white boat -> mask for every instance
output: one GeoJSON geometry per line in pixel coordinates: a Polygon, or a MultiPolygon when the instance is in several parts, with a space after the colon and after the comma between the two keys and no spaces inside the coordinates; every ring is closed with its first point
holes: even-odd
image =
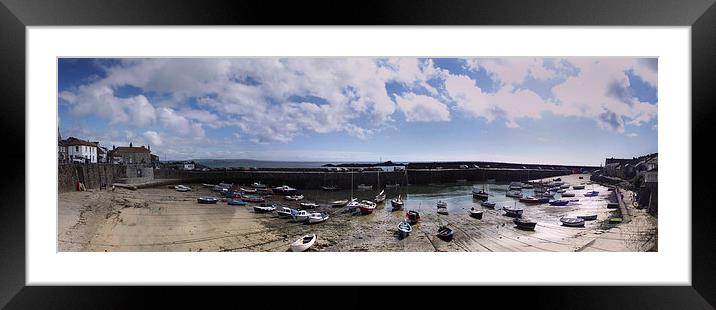
{"type": "Polygon", "coordinates": [[[286,196],[284,197],[286,200],[297,201],[304,199],[304,196],[302,195],[293,195],[289,196],[286,196]]]}
{"type": "Polygon", "coordinates": [[[276,211],[279,217],[284,218],[293,216],[292,215],[293,209],[286,207],[282,207],[276,211]]]}
{"type": "Polygon", "coordinates": [[[246,188],[241,187],[240,190],[241,191],[245,193],[256,193],[258,189],[246,188]]]}
{"type": "Polygon", "coordinates": [[[412,232],[412,228],[410,224],[406,221],[404,220],[399,224],[398,225],[398,230],[400,234],[401,238],[407,237],[410,232],[412,232]]]}
{"type": "Polygon", "coordinates": [[[294,242],[290,245],[290,250],[293,252],[302,252],[306,250],[312,246],[315,242],[317,238],[315,234],[310,234],[312,235],[306,235],[294,242]]]}
{"type": "Polygon", "coordinates": [[[436,203],[437,208],[447,208],[447,202],[440,200],[436,203]]]}
{"type": "Polygon", "coordinates": [[[562,225],[570,227],[583,227],[585,223],[585,219],[581,218],[561,218],[560,220],[562,224],[562,225]]]}
{"type": "Polygon", "coordinates": [[[383,189],[376,197],[375,195],[375,199],[374,199],[376,203],[380,203],[385,201],[386,197],[386,196],[383,189]]]}
{"type": "Polygon", "coordinates": [[[253,208],[255,213],[265,213],[272,212],[276,210],[276,207],[272,205],[262,205],[260,206],[254,206],[253,208]]]}
{"type": "Polygon", "coordinates": [[[181,185],[177,185],[174,187],[176,191],[182,192],[186,192],[191,191],[191,188],[187,186],[181,185]]]}
{"type": "Polygon", "coordinates": [[[586,221],[596,220],[597,218],[597,214],[591,214],[589,215],[580,215],[576,217],[579,218],[580,218],[586,221]]]}
{"type": "Polygon", "coordinates": [[[506,193],[506,197],[518,198],[522,198],[522,194],[521,191],[510,191],[506,193]]]}
{"type": "Polygon", "coordinates": [[[348,204],[349,200],[335,200],[337,201],[333,201],[329,202],[329,206],[330,205],[333,207],[340,207],[344,206],[348,204]]]}
{"type": "Polygon", "coordinates": [[[318,223],[326,221],[329,217],[329,215],[324,213],[314,212],[315,213],[310,213],[308,218],[308,222],[312,224],[314,223],[318,223]]]}
{"type": "Polygon", "coordinates": [[[348,202],[346,206],[350,209],[354,209],[360,206],[360,204],[355,197],[350,202],[348,202]]]}
{"type": "Polygon", "coordinates": [[[391,200],[391,204],[394,210],[396,210],[400,209],[404,206],[404,202],[401,197],[401,195],[398,196],[398,197],[391,200]]]}
{"type": "Polygon", "coordinates": [[[509,185],[509,189],[512,190],[521,190],[523,188],[523,184],[520,182],[511,182],[509,185]]]}
{"type": "Polygon", "coordinates": [[[369,214],[373,212],[377,206],[378,205],[374,202],[366,200],[362,200],[364,201],[361,201],[358,207],[359,208],[361,213],[364,214],[369,214]]]}
{"type": "Polygon", "coordinates": [[[273,188],[273,190],[275,193],[284,194],[290,194],[295,192],[296,190],[296,189],[286,185],[282,185],[284,186],[281,186],[273,188]]]}
{"type": "Polygon", "coordinates": [[[448,209],[446,208],[438,208],[438,214],[447,215],[448,215],[448,209]]]}
{"type": "Polygon", "coordinates": [[[372,190],[373,186],[371,185],[359,184],[357,187],[357,189],[362,190],[372,190]]]}
{"type": "Polygon", "coordinates": [[[311,209],[319,207],[319,204],[318,204],[314,202],[303,202],[299,204],[301,208],[306,209],[311,209]]]}
{"type": "Polygon", "coordinates": [[[295,223],[296,222],[305,222],[308,218],[310,214],[310,213],[304,210],[298,210],[292,209],[292,217],[295,223]]]}
{"type": "Polygon", "coordinates": [[[259,183],[261,182],[254,182],[253,184],[252,182],[252,187],[257,188],[265,188],[268,187],[264,184],[259,183]]]}

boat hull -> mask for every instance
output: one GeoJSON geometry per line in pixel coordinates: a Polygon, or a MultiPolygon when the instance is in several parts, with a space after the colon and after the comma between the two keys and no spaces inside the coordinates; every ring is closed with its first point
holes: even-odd
{"type": "Polygon", "coordinates": [[[475,212],[471,211],[470,214],[470,216],[476,219],[482,219],[483,215],[483,212],[481,211],[477,211],[475,212]]]}

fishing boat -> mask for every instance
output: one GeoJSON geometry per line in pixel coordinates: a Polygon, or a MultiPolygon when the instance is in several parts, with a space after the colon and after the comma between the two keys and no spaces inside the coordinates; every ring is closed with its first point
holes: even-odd
{"type": "Polygon", "coordinates": [[[281,186],[273,188],[273,192],[277,194],[291,194],[296,192],[296,189],[286,185],[282,185],[284,186],[281,186]]]}
{"type": "Polygon", "coordinates": [[[294,222],[305,222],[308,218],[310,214],[310,213],[304,210],[300,210],[292,209],[292,213],[291,215],[293,219],[294,222]]]}
{"type": "Polygon", "coordinates": [[[279,210],[278,208],[276,212],[280,218],[286,218],[291,217],[294,209],[293,209],[286,207],[281,207],[279,210]]]}
{"type": "Polygon", "coordinates": [[[478,210],[474,208],[471,208],[470,212],[470,216],[477,219],[482,219],[483,215],[483,211],[482,210],[478,210]]]}
{"type": "Polygon", "coordinates": [[[513,220],[517,228],[525,230],[534,230],[537,223],[537,222],[531,219],[527,218],[518,217],[513,220]]]}
{"type": "Polygon", "coordinates": [[[299,205],[301,209],[313,209],[319,207],[319,204],[318,204],[314,202],[300,202],[299,205]]]}
{"type": "Polygon", "coordinates": [[[564,206],[568,204],[570,202],[567,200],[557,199],[559,200],[553,200],[549,201],[549,204],[553,206],[564,206]]]}
{"type": "Polygon", "coordinates": [[[333,207],[341,207],[346,205],[347,203],[348,205],[349,200],[345,199],[347,200],[338,200],[329,202],[329,205],[333,207]]]}
{"type": "Polygon", "coordinates": [[[518,199],[520,200],[518,201],[525,203],[538,203],[540,202],[539,199],[531,196],[526,196],[518,199]]]}
{"type": "Polygon", "coordinates": [[[227,203],[229,205],[246,206],[247,204],[248,203],[242,200],[236,199],[230,199],[232,200],[228,200],[227,203]]]}
{"type": "Polygon", "coordinates": [[[585,193],[584,196],[587,197],[594,197],[599,195],[599,192],[597,191],[592,191],[585,193]]]}
{"type": "Polygon", "coordinates": [[[372,190],[373,186],[371,185],[359,184],[357,187],[357,189],[362,190],[372,190]]]}
{"type": "Polygon", "coordinates": [[[265,202],[265,198],[258,196],[247,196],[242,198],[243,201],[254,203],[258,203],[265,202]]]}
{"type": "Polygon", "coordinates": [[[496,203],[494,202],[482,201],[480,204],[484,207],[492,208],[494,209],[496,205],[496,203]]]}
{"type": "Polygon", "coordinates": [[[437,207],[438,208],[447,208],[447,202],[440,200],[436,203],[437,207]]]}
{"type": "Polygon", "coordinates": [[[313,212],[315,213],[310,213],[308,219],[308,223],[312,224],[316,223],[320,223],[326,221],[329,217],[329,215],[325,213],[313,212]]]}
{"type": "Polygon", "coordinates": [[[521,190],[523,188],[523,184],[520,182],[511,182],[508,188],[511,190],[521,190]]]}
{"type": "Polygon", "coordinates": [[[476,187],[474,185],[472,191],[473,198],[484,200],[487,200],[489,197],[489,195],[487,191],[485,191],[485,187],[484,184],[482,189],[478,191],[476,187]]]}
{"type": "Polygon", "coordinates": [[[575,197],[576,195],[574,193],[570,192],[565,192],[560,194],[562,195],[560,196],[565,197],[575,197]]]}
{"type": "Polygon", "coordinates": [[[447,215],[448,215],[448,209],[445,207],[440,207],[442,208],[438,208],[437,211],[438,214],[447,215]]]}
{"type": "Polygon", "coordinates": [[[262,204],[262,205],[253,207],[255,213],[265,213],[272,212],[276,210],[276,207],[273,205],[269,205],[262,204]]]}
{"type": "Polygon", "coordinates": [[[353,198],[350,202],[347,203],[346,207],[350,210],[352,210],[357,208],[361,205],[360,204],[357,200],[358,199],[353,198]]]}
{"type": "Polygon", "coordinates": [[[404,207],[404,202],[401,197],[401,195],[398,196],[398,197],[391,200],[391,203],[393,210],[397,210],[402,209],[403,205],[404,207]]]}
{"type": "Polygon", "coordinates": [[[507,198],[508,197],[517,198],[522,198],[522,194],[521,191],[509,191],[505,194],[507,198]]]}
{"type": "Polygon", "coordinates": [[[246,188],[241,187],[240,190],[241,191],[244,193],[256,193],[258,189],[246,188]]]}
{"type": "Polygon", "coordinates": [[[361,214],[371,214],[375,209],[377,205],[376,203],[371,201],[366,200],[362,200],[358,207],[360,210],[361,214]]]}
{"type": "Polygon", "coordinates": [[[306,250],[312,246],[315,242],[317,238],[315,234],[310,234],[312,235],[306,235],[294,242],[290,245],[290,250],[293,252],[302,252],[306,250]]]}
{"type": "Polygon", "coordinates": [[[325,191],[334,191],[338,190],[338,188],[334,186],[322,186],[321,189],[325,191]]]}
{"type": "Polygon", "coordinates": [[[401,239],[407,237],[412,230],[412,227],[405,219],[398,224],[398,229],[401,239]]]}
{"type": "Polygon", "coordinates": [[[563,226],[574,227],[583,227],[585,224],[585,220],[581,218],[563,218],[559,219],[563,226]]]}
{"type": "Polygon", "coordinates": [[[585,189],[585,185],[574,185],[571,187],[575,190],[581,190],[585,189]]]}
{"type": "Polygon", "coordinates": [[[420,217],[419,212],[411,210],[406,213],[406,217],[409,223],[411,224],[415,224],[419,221],[420,217]]]}
{"type": "Polygon", "coordinates": [[[588,215],[580,215],[576,217],[579,218],[586,220],[585,221],[597,220],[597,214],[592,214],[588,215]]]}
{"type": "Polygon", "coordinates": [[[259,182],[254,182],[253,184],[252,182],[252,187],[257,188],[265,188],[268,186],[259,182]]]}
{"type": "Polygon", "coordinates": [[[503,208],[505,210],[505,214],[504,215],[511,217],[521,217],[523,213],[524,210],[520,208],[505,208],[507,207],[503,208]]]}
{"type": "Polygon", "coordinates": [[[201,204],[215,204],[220,200],[216,197],[208,196],[205,196],[197,198],[197,202],[201,204]]]}
{"type": "Polygon", "coordinates": [[[186,192],[191,191],[191,188],[187,186],[181,185],[177,185],[173,188],[177,191],[180,192],[186,192]]]}
{"type": "Polygon", "coordinates": [[[304,197],[303,195],[290,195],[283,197],[287,200],[294,201],[299,201],[305,198],[304,197]]]}
{"type": "Polygon", "coordinates": [[[446,226],[440,226],[438,229],[438,231],[437,236],[441,239],[447,241],[449,241],[453,239],[453,230],[449,228],[446,226]]]}
{"type": "Polygon", "coordinates": [[[381,203],[385,201],[386,197],[384,190],[382,190],[379,194],[375,196],[375,199],[374,199],[376,203],[381,203]]]}

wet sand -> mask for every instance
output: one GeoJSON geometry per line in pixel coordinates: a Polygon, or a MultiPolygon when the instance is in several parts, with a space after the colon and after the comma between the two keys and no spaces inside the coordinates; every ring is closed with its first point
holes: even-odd
{"type": "MultiPolygon", "coordinates": [[[[195,191],[183,193],[164,187],[129,190],[75,192],[61,193],[59,199],[58,247],[60,251],[287,251],[290,243],[307,233],[317,233],[318,239],[310,251],[395,251],[418,252],[447,251],[645,251],[655,248],[656,220],[644,211],[633,209],[629,203],[630,222],[617,225],[605,224],[611,210],[606,208],[608,191],[599,185],[594,185],[594,190],[600,191],[600,197],[584,197],[582,193],[593,189],[591,184],[584,190],[571,190],[580,201],[572,206],[552,207],[546,204],[524,206],[524,215],[538,221],[535,231],[516,230],[511,218],[503,215],[502,206],[514,206],[513,198],[505,198],[500,185],[490,185],[490,199],[499,203],[495,209],[482,208],[477,200],[472,199],[469,185],[441,186],[434,189],[414,187],[386,191],[389,198],[370,215],[357,215],[343,207],[337,208],[322,206],[315,210],[330,213],[330,218],[326,222],[317,224],[292,223],[290,219],[278,218],[275,213],[264,214],[254,213],[252,206],[232,206],[222,202],[215,204],[197,204],[196,197],[216,194],[197,184],[189,184],[195,191]],[[399,193],[404,195],[406,190],[410,192],[405,209],[419,209],[421,219],[407,238],[398,239],[397,224],[405,217],[405,211],[392,211],[389,200],[399,193]],[[597,213],[598,220],[587,222],[584,228],[561,227],[559,217],[597,213]],[[436,237],[437,227],[447,223],[455,232],[454,240],[447,242],[436,237]],[[435,202],[440,199],[449,203],[449,215],[436,214],[435,202]],[[473,206],[484,210],[483,220],[471,218],[468,211],[473,206]]],[[[330,193],[315,191],[303,191],[307,201],[325,202],[344,197],[346,192],[330,193]]],[[[561,178],[568,184],[588,183],[589,176],[571,175],[561,178]]],[[[284,200],[281,195],[273,195],[268,200],[285,206],[296,207],[297,203],[284,200]]],[[[372,197],[376,192],[355,192],[355,196],[360,199],[372,197]]]]}

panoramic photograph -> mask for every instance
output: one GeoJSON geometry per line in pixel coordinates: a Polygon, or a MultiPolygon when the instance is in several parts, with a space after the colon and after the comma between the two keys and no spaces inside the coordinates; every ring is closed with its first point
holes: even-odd
{"type": "Polygon", "coordinates": [[[658,252],[658,58],[620,57],[286,57],[190,58],[57,58],[57,251],[65,252],[658,252]]]}

